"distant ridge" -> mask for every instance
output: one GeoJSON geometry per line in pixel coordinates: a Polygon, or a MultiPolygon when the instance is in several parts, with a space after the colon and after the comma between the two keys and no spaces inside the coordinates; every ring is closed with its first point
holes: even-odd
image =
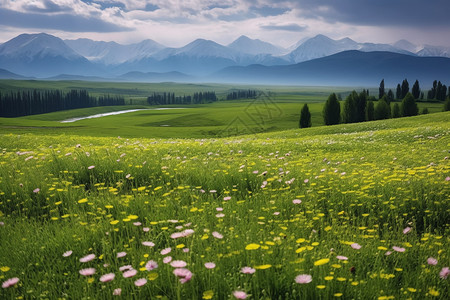
{"type": "Polygon", "coordinates": [[[26,77],[16,74],[4,69],[0,69],[0,79],[27,79],[26,77]]]}
{"type": "Polygon", "coordinates": [[[438,79],[444,82],[450,82],[450,58],[434,57],[420,57],[388,52],[365,52],[350,50],[329,56],[287,66],[271,66],[253,65],[245,67],[231,67],[220,71],[213,75],[211,79],[217,81],[251,83],[266,83],[308,85],[332,85],[343,86],[366,85],[375,86],[383,77],[387,86],[394,86],[406,78],[413,82],[417,79],[423,84],[430,84],[434,80],[438,79]]]}

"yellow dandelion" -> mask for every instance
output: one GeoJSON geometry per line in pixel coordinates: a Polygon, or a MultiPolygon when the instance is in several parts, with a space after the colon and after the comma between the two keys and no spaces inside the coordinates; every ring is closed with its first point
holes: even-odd
{"type": "Polygon", "coordinates": [[[86,203],[88,201],[87,198],[84,198],[78,201],[79,204],[86,203]]]}
{"type": "Polygon", "coordinates": [[[321,259],[315,262],[314,263],[315,266],[318,266],[326,264],[331,260],[328,258],[323,258],[325,259],[321,259]]]}
{"type": "Polygon", "coordinates": [[[259,265],[254,267],[255,269],[259,269],[262,270],[270,268],[272,265],[268,264],[264,264],[266,265],[259,265]]]}
{"type": "Polygon", "coordinates": [[[212,299],[213,295],[214,297],[214,292],[211,290],[207,290],[209,291],[205,291],[203,294],[202,300],[203,299],[212,299]]]}
{"type": "Polygon", "coordinates": [[[260,248],[260,245],[259,244],[251,243],[252,244],[248,244],[245,248],[245,250],[255,250],[260,248]]]}

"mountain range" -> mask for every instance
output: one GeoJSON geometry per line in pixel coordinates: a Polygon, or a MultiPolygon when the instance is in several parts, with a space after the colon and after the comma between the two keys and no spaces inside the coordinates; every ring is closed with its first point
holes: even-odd
{"type": "MultiPolygon", "coordinates": [[[[370,66],[365,72],[378,75],[377,82],[382,78],[391,78],[397,80],[411,76],[437,78],[441,80],[448,80],[436,75],[442,73],[447,74],[449,69],[442,71],[427,68],[428,63],[439,61],[444,67],[450,59],[450,48],[425,45],[417,46],[404,39],[393,44],[358,43],[349,38],[334,40],[323,35],[301,40],[288,49],[259,40],[242,36],[228,45],[222,45],[210,40],[198,39],[182,47],[176,48],[167,47],[152,40],[145,40],[139,43],[124,45],[114,42],[93,41],[88,39],[66,40],[47,34],[22,34],[0,45],[0,78],[12,78],[31,77],[56,79],[61,78],[76,78],[89,80],[166,81],[203,81],[218,80],[256,82],[267,82],[266,78],[287,80],[296,83],[320,84],[330,74],[340,73],[343,81],[350,82],[350,76],[343,76],[358,65],[370,66]],[[408,61],[420,67],[416,73],[407,65],[408,61]],[[375,72],[381,64],[385,71],[375,72]],[[321,72],[327,72],[326,74],[312,76],[321,72]],[[430,76],[422,73],[426,71],[431,72],[430,76]],[[242,78],[243,74],[250,77],[242,78]],[[331,70],[333,65],[336,71],[331,70]],[[305,74],[307,69],[310,75],[305,74]]],[[[351,79],[361,81],[360,75],[351,79]]],[[[368,74],[359,74],[368,78],[368,74]]]]}

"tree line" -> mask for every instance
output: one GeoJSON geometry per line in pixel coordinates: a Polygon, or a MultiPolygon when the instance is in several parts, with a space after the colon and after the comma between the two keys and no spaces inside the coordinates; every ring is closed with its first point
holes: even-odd
{"type": "Polygon", "coordinates": [[[89,95],[89,93],[85,90],[73,90],[66,92],[59,90],[34,90],[32,91],[21,91],[6,93],[4,94],[0,93],[0,117],[17,117],[72,109],[85,108],[99,106],[106,106],[125,105],[125,101],[123,97],[106,95],[101,96],[97,98],[89,95]]]}
{"type": "Polygon", "coordinates": [[[177,105],[203,104],[218,101],[218,99],[214,91],[210,92],[197,92],[192,95],[175,96],[175,93],[169,92],[155,93],[147,98],[147,103],[150,105],[166,105],[179,104],[177,105]]]}
{"type": "Polygon", "coordinates": [[[237,90],[239,91],[235,91],[228,93],[226,99],[228,100],[247,99],[254,99],[260,94],[255,90],[237,90]]]}
{"type": "MultiPolygon", "coordinates": [[[[419,100],[425,100],[425,93],[421,90],[420,85],[418,80],[415,81],[410,91],[409,83],[406,78],[401,83],[397,84],[396,90],[395,99],[403,99],[409,91],[413,95],[414,99],[419,100]]],[[[447,96],[450,96],[450,86],[448,87],[440,81],[434,80],[431,89],[427,93],[426,100],[446,101],[447,96]]],[[[392,90],[390,90],[386,93],[384,86],[384,79],[380,82],[379,91],[379,99],[386,95],[387,99],[390,101],[394,100],[394,94],[392,90]]]]}
{"type": "MultiPolygon", "coordinates": [[[[322,114],[325,125],[333,125],[341,123],[352,123],[412,116],[418,115],[419,111],[416,100],[423,97],[423,92],[421,92],[419,82],[416,80],[410,92],[408,80],[404,79],[402,83],[397,85],[397,99],[401,99],[401,103],[395,101],[392,90],[390,90],[386,93],[384,86],[384,80],[380,81],[379,94],[379,99],[369,95],[368,91],[364,90],[360,93],[353,91],[348,95],[344,101],[341,109],[340,97],[333,93],[331,93],[324,105],[322,114]],[[393,107],[390,106],[393,102],[393,107]]],[[[439,81],[434,80],[432,89],[428,91],[427,96],[429,100],[435,100],[444,101],[444,111],[450,111],[450,86],[447,94],[447,87],[439,81]]],[[[304,128],[311,127],[311,115],[306,103],[302,109],[300,115],[299,127],[304,128]]],[[[425,114],[429,112],[425,107],[422,113],[425,114]]]]}

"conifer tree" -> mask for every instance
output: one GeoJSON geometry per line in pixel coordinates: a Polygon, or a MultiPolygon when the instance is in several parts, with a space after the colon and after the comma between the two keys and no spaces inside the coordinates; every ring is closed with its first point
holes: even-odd
{"type": "Polygon", "coordinates": [[[340,104],[335,93],[330,94],[330,95],[325,103],[323,110],[323,116],[325,125],[332,125],[339,124],[340,120],[340,104]]]}
{"type": "Polygon", "coordinates": [[[418,115],[418,112],[419,110],[414,98],[411,93],[407,93],[407,94],[403,100],[402,103],[401,109],[402,115],[403,117],[414,116],[418,115]]]}
{"type": "Polygon", "coordinates": [[[311,115],[307,104],[304,104],[304,105],[301,111],[300,116],[299,127],[302,128],[307,128],[312,126],[311,119],[311,115]]]}

